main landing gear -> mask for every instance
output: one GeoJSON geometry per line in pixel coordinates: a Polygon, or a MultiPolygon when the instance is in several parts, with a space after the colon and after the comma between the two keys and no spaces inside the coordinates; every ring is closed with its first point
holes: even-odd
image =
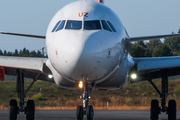
{"type": "Polygon", "coordinates": [[[26,74],[26,73],[20,70],[17,71],[17,76],[16,81],[17,79],[17,84],[16,89],[18,94],[18,98],[20,99],[19,107],[17,101],[15,99],[11,99],[9,103],[9,120],[17,120],[17,114],[21,113],[19,112],[24,112],[26,115],[26,119],[29,120],[34,120],[35,118],[35,104],[33,100],[28,100],[26,104],[26,107],[24,107],[24,103],[25,103],[24,99],[26,94],[30,89],[36,80],[38,79],[39,75],[35,78],[38,78],[36,79],[31,83],[26,92],[24,90],[24,74],[26,74]]]}
{"type": "Polygon", "coordinates": [[[159,114],[162,112],[166,112],[167,115],[168,113],[168,120],[176,120],[176,101],[174,100],[170,100],[168,103],[168,107],[166,107],[166,101],[168,93],[168,71],[166,70],[162,70],[162,82],[161,82],[162,84],[161,91],[162,89],[161,93],[158,89],[152,81],[153,80],[149,80],[149,81],[158,93],[160,95],[161,101],[161,107],[159,107],[159,101],[157,100],[152,100],[151,102],[150,119],[153,120],[158,120],[159,118],[159,114]]]}
{"type": "Polygon", "coordinates": [[[82,86],[83,91],[83,92],[82,96],[79,97],[83,99],[83,106],[78,106],[77,109],[76,113],[77,119],[78,120],[83,120],[84,115],[86,115],[87,119],[88,120],[93,120],[94,118],[94,111],[92,106],[90,105],[88,105],[89,99],[88,92],[89,90],[92,91],[92,84],[90,83],[85,84],[84,86],[82,81],[80,81],[80,84],[83,85],[79,87],[81,88],[82,86]]]}

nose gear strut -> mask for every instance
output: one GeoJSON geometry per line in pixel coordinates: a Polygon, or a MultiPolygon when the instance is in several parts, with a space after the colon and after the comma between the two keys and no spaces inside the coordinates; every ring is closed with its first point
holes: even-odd
{"type": "Polygon", "coordinates": [[[83,120],[83,116],[86,115],[87,119],[88,120],[93,120],[94,116],[94,111],[92,106],[90,105],[88,105],[89,100],[88,91],[92,91],[92,83],[85,83],[84,85],[82,97],[81,95],[80,98],[83,99],[83,106],[78,106],[77,109],[77,113],[76,111],[77,115],[77,120],[83,120]]]}
{"type": "Polygon", "coordinates": [[[84,88],[82,97],[83,101],[84,115],[86,114],[86,110],[88,105],[89,100],[88,95],[88,88],[87,90],[86,85],[84,88]]]}

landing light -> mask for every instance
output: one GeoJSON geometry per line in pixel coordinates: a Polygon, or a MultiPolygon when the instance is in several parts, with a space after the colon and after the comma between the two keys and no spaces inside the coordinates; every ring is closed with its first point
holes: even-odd
{"type": "Polygon", "coordinates": [[[137,75],[136,74],[132,74],[131,77],[132,79],[136,79],[137,77],[137,75]]]}
{"type": "Polygon", "coordinates": [[[78,86],[80,87],[78,88],[83,88],[83,83],[84,82],[80,81],[78,86]]]}
{"type": "Polygon", "coordinates": [[[53,77],[53,75],[48,75],[48,78],[52,79],[53,77]]]}

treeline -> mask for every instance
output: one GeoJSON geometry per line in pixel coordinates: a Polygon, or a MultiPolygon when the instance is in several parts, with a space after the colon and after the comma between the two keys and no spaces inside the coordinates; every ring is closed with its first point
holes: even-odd
{"type": "MultiPolygon", "coordinates": [[[[159,39],[155,39],[151,40],[148,42],[139,41],[134,43],[132,43],[132,56],[135,57],[155,57],[172,56],[180,56],[180,37],[177,37],[173,38],[165,38],[163,42],[159,39]]],[[[180,28],[178,32],[179,34],[180,32],[180,28]]],[[[172,34],[174,34],[173,32],[172,34]]]]}
{"type": "MultiPolygon", "coordinates": [[[[139,41],[131,44],[132,46],[132,54],[131,52],[132,57],[155,57],[172,56],[180,56],[180,37],[176,37],[174,38],[165,38],[163,42],[159,39],[155,39],[148,41],[150,42],[139,41]]],[[[8,53],[5,49],[5,51],[0,50],[0,55],[7,56],[11,56],[28,57],[48,57],[44,55],[44,48],[40,51],[41,50],[35,51],[29,51],[28,49],[24,48],[22,50],[18,51],[17,49],[13,52],[8,51],[8,53]]],[[[178,32],[179,34],[180,32],[180,28],[178,32]]],[[[172,34],[174,34],[173,32],[172,34]]]]}
{"type": "Polygon", "coordinates": [[[46,56],[45,56],[43,51],[41,52],[40,50],[36,51],[35,50],[33,51],[29,51],[28,49],[24,48],[23,49],[18,51],[16,48],[14,52],[12,52],[8,51],[8,53],[5,49],[4,51],[0,50],[0,55],[3,56],[12,56],[27,57],[48,57],[46,56]]]}

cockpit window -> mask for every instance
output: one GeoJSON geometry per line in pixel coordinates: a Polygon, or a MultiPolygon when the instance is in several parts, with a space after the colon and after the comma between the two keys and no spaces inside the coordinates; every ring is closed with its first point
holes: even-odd
{"type": "Polygon", "coordinates": [[[66,25],[65,29],[71,29],[78,30],[82,29],[82,21],[78,21],[68,20],[66,25]]]}
{"type": "Polygon", "coordinates": [[[109,31],[112,32],[112,31],[108,25],[105,20],[101,20],[103,28],[104,29],[109,31]]]}
{"type": "Polygon", "coordinates": [[[56,30],[57,31],[62,30],[64,28],[65,20],[63,20],[56,30]]]}
{"type": "Polygon", "coordinates": [[[97,30],[101,29],[101,25],[99,20],[94,20],[90,21],[84,21],[84,29],[87,30],[97,30]]]}
{"type": "Polygon", "coordinates": [[[52,32],[54,32],[60,23],[62,21],[58,21],[58,22],[53,29],[52,32]]]}
{"type": "Polygon", "coordinates": [[[113,31],[113,32],[117,32],[115,28],[111,22],[109,21],[107,21],[107,22],[113,31]]]}

